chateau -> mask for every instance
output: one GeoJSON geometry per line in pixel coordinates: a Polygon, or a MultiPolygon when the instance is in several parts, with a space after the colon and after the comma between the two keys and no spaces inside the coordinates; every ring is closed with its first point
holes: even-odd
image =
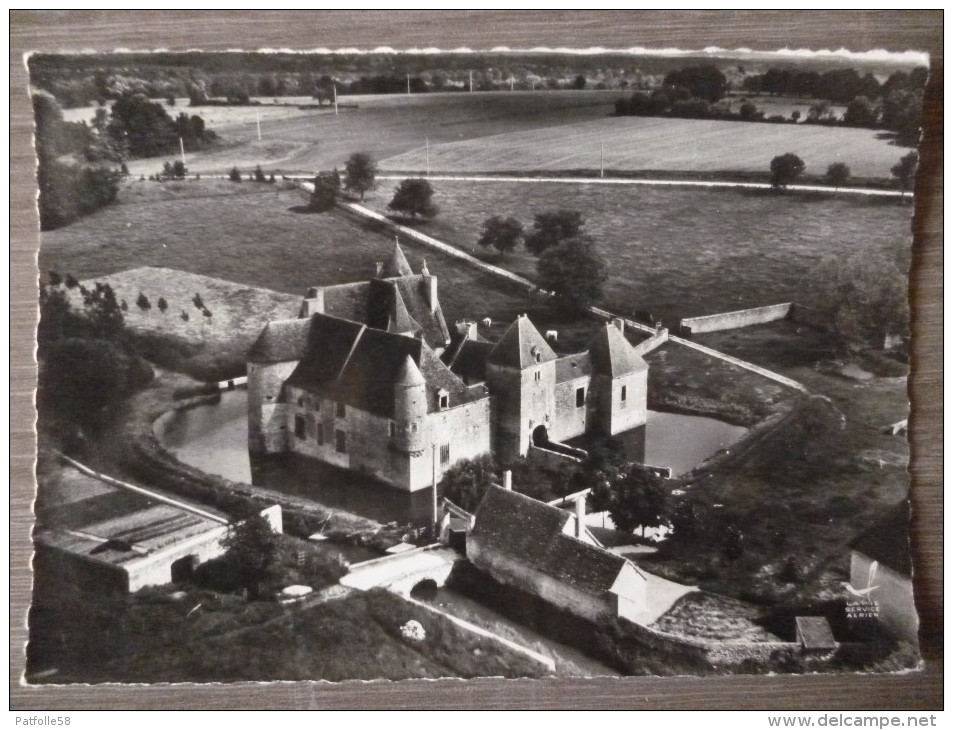
{"type": "Polygon", "coordinates": [[[294,452],[368,475],[407,492],[426,488],[457,462],[493,452],[504,464],[537,450],[560,449],[559,442],[591,431],[613,435],[646,424],[647,366],[623,335],[620,323],[602,325],[584,352],[559,356],[524,314],[516,319],[497,342],[485,341],[476,322],[461,322],[450,332],[438,300],[438,282],[424,264],[420,274],[414,274],[398,244],[391,258],[369,281],[309,289],[297,319],[268,322],[248,354],[249,451],[262,454],[294,452]]]}

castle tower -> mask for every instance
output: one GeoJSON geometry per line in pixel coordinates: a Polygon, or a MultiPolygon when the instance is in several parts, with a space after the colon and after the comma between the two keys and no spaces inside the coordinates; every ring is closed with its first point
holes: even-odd
{"type": "Polygon", "coordinates": [[[377,278],[390,278],[397,277],[412,276],[413,272],[399,244],[395,239],[394,249],[390,260],[386,262],[377,276],[377,278]]]}
{"type": "Polygon", "coordinates": [[[411,356],[408,354],[394,382],[394,423],[392,431],[392,445],[395,450],[406,453],[422,452],[430,442],[426,430],[426,419],[428,408],[426,389],[426,381],[411,356]]]}
{"type": "Polygon", "coordinates": [[[548,437],[555,415],[555,353],[526,315],[521,315],[507,330],[487,358],[487,381],[495,401],[496,449],[505,463],[526,454],[535,435],[548,437]]]}
{"type": "Polygon", "coordinates": [[[622,325],[620,321],[616,324],[607,324],[590,342],[589,349],[592,366],[592,390],[595,401],[592,426],[603,433],[613,435],[645,424],[647,416],[647,385],[648,365],[633,349],[622,333],[622,325]]]}

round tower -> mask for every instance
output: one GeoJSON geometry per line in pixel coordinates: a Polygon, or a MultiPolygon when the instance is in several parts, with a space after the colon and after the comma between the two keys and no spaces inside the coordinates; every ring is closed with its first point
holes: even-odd
{"type": "Polygon", "coordinates": [[[425,418],[428,410],[425,379],[409,354],[403,364],[394,383],[394,414],[393,445],[398,451],[411,452],[422,451],[427,445],[425,430],[425,418]]]}

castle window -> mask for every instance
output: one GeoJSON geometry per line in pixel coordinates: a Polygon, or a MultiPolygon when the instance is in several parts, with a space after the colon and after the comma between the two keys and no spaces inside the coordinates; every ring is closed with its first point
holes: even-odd
{"type": "Polygon", "coordinates": [[[585,404],[585,387],[581,387],[576,389],[576,408],[583,407],[585,404]]]}
{"type": "Polygon", "coordinates": [[[324,445],[324,433],[323,424],[319,423],[317,425],[317,441],[318,445],[324,445]]]}
{"type": "Polygon", "coordinates": [[[294,430],[296,438],[301,439],[305,439],[306,429],[306,424],[304,416],[295,415],[294,430]]]}
{"type": "Polygon", "coordinates": [[[389,434],[391,438],[395,437],[397,430],[397,424],[393,421],[389,421],[389,434]]]}
{"type": "Polygon", "coordinates": [[[345,431],[339,430],[335,430],[335,448],[338,453],[346,453],[346,435],[345,431]]]}
{"type": "Polygon", "coordinates": [[[314,416],[311,414],[306,414],[306,429],[307,435],[309,439],[314,439],[316,435],[316,422],[314,416]]]}
{"type": "Polygon", "coordinates": [[[442,466],[448,465],[450,460],[450,444],[446,443],[441,445],[440,450],[440,462],[442,466]]]}
{"type": "Polygon", "coordinates": [[[439,408],[442,410],[449,408],[449,396],[447,392],[441,389],[438,393],[439,408]]]}
{"type": "Polygon", "coordinates": [[[627,387],[628,386],[624,385],[621,388],[621,402],[624,404],[627,398],[627,387]]]}
{"type": "Polygon", "coordinates": [[[538,370],[534,373],[534,377],[535,381],[539,382],[541,379],[541,372],[542,371],[538,370]]]}
{"type": "Polygon", "coordinates": [[[299,407],[304,405],[304,397],[303,395],[298,397],[297,402],[297,403],[299,407]]]}
{"type": "Polygon", "coordinates": [[[336,405],[336,415],[339,419],[345,417],[346,413],[346,405],[342,402],[338,402],[336,405]]]}

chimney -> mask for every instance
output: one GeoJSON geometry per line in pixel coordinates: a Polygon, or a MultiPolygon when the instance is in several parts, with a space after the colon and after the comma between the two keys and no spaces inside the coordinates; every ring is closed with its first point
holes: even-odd
{"type": "Polygon", "coordinates": [[[427,287],[427,295],[431,313],[435,313],[437,309],[438,305],[437,290],[438,292],[438,281],[436,276],[428,275],[423,277],[427,287]]]}
{"type": "Polygon", "coordinates": [[[503,475],[503,488],[508,491],[512,491],[512,474],[511,470],[506,470],[503,475]]]}
{"type": "Polygon", "coordinates": [[[299,318],[307,318],[316,313],[324,313],[324,289],[313,287],[308,290],[306,297],[302,303],[299,314],[299,318]]]}
{"type": "Polygon", "coordinates": [[[611,320],[611,324],[617,329],[619,330],[619,332],[624,334],[625,324],[623,318],[616,317],[611,320]]]}
{"type": "Polygon", "coordinates": [[[575,500],[576,526],[576,537],[581,539],[584,531],[585,519],[585,508],[586,500],[585,496],[580,496],[575,500]]]}

